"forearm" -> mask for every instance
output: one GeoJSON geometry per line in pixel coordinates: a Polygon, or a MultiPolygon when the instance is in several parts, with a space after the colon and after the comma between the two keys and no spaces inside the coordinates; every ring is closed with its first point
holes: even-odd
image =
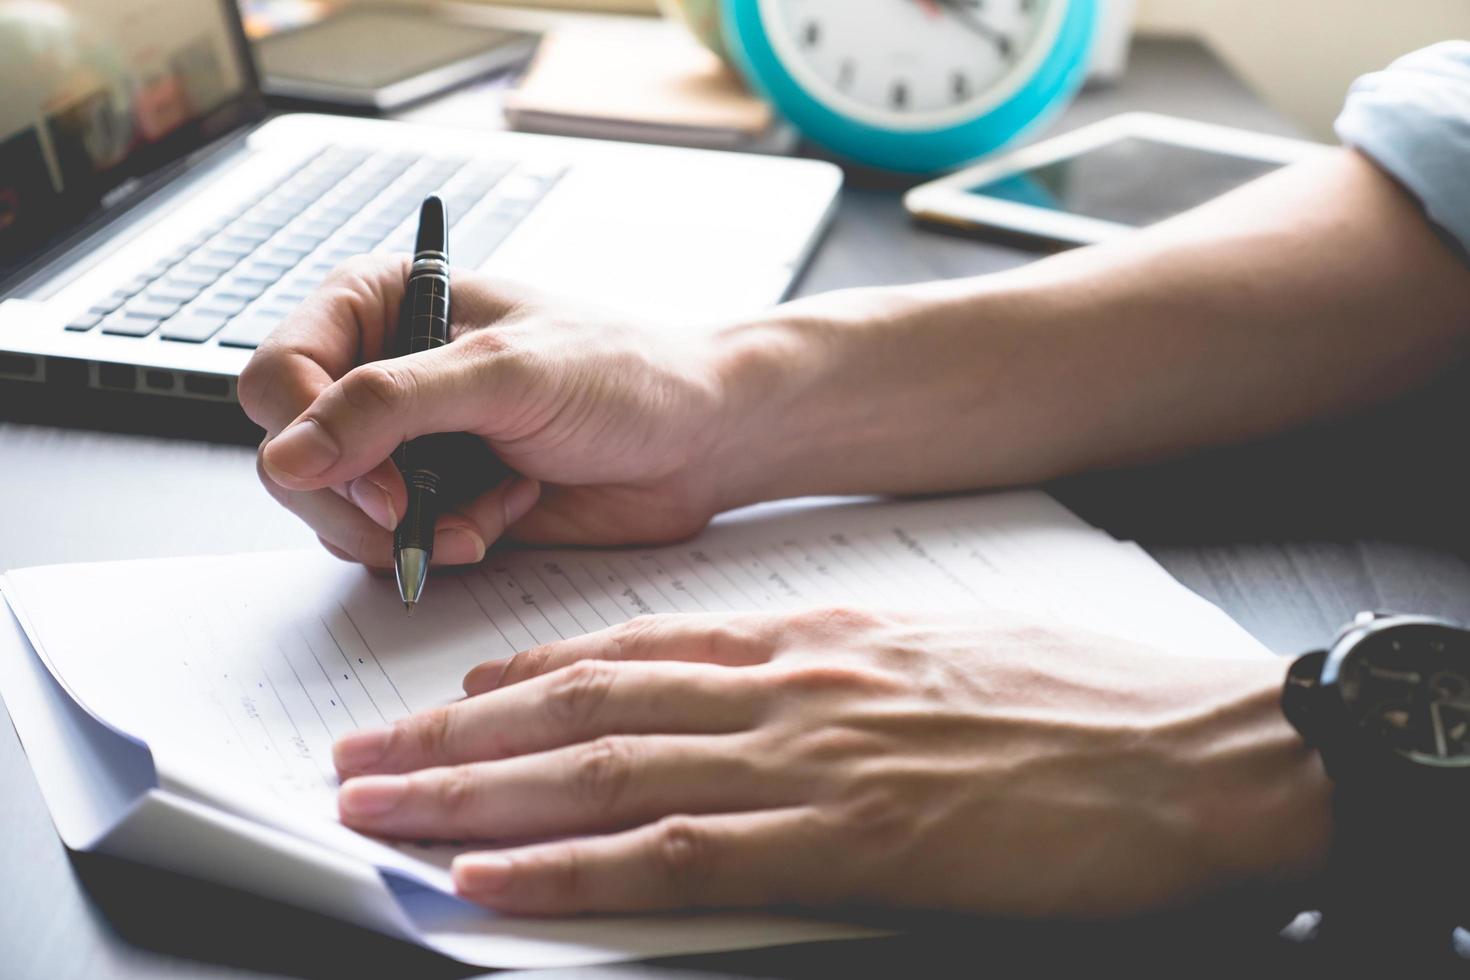
{"type": "Polygon", "coordinates": [[[1343,150],[1279,173],[1195,211],[1117,242],[1058,255],[1010,272],[970,280],[840,293],[788,305],[767,321],[730,328],[721,337],[720,369],[731,393],[731,422],[723,436],[740,477],[730,502],[812,492],[919,492],[1027,483],[1085,469],[1148,460],[1196,446],[1244,440],[1393,397],[1459,359],[1470,331],[1470,272],[1437,238],[1409,198],[1363,158],[1343,150]]]}

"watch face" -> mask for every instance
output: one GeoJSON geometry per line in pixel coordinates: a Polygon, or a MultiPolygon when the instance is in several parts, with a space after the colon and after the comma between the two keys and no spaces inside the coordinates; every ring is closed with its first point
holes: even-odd
{"type": "Polygon", "coordinates": [[[1349,723],[1391,750],[1418,763],[1439,766],[1470,766],[1470,633],[1439,624],[1413,623],[1387,626],[1369,633],[1346,649],[1336,649],[1324,677],[1335,667],[1338,688],[1349,723]]]}

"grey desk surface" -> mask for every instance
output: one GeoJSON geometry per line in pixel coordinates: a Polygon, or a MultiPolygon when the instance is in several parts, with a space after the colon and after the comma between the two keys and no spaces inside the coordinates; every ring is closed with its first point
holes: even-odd
{"type": "MultiPolygon", "coordinates": [[[[1460,474],[1421,466],[1425,414],[1443,406],[1434,402],[1259,449],[1217,453],[1178,465],[1076,481],[1057,489],[1066,501],[1113,532],[1138,537],[1181,580],[1225,608],[1272,648],[1284,653],[1315,644],[1358,607],[1397,607],[1470,619],[1470,569],[1437,531],[1458,492],[1460,474]],[[1400,461],[1409,477],[1359,486],[1358,469],[1340,451],[1367,445],[1400,461]]],[[[464,975],[465,970],[376,936],[217,888],[104,859],[71,856],[59,845],[14,731],[0,722],[0,974],[9,977],[464,975]]],[[[313,538],[270,501],[254,480],[252,452],[244,448],[0,423],[0,568],[66,561],[313,546],[313,538]]],[[[1298,956],[1240,908],[1094,929],[917,920],[914,934],[895,939],[704,957],[568,973],[578,976],[799,976],[969,973],[998,959],[1026,962],[1033,973],[1122,965],[1168,967],[1193,962],[1260,964],[1261,958],[1298,956]]],[[[987,273],[1026,262],[1031,253],[913,228],[900,208],[897,185],[854,174],[831,232],[798,288],[803,295],[839,287],[987,273]]],[[[1188,42],[1140,43],[1127,79],[1115,89],[1087,93],[1062,121],[1068,127],[1126,109],[1150,109],[1275,132],[1292,131],[1204,50],[1188,42]]]]}

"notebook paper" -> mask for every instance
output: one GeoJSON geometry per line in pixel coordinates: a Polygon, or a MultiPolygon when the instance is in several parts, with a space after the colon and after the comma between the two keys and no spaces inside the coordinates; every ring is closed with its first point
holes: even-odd
{"type": "MultiPolygon", "coordinates": [[[[1017,610],[1122,635],[1191,655],[1254,656],[1265,651],[1226,616],[1173,581],[1139,549],[1112,540],[1038,492],[912,502],[765,508],[724,521],[689,543],[653,549],[505,552],[461,573],[434,576],[413,619],[405,616],[392,582],[314,551],[45,567],[10,572],[3,588],[36,652],[67,691],[97,719],[149,746],[162,785],[188,799],[255,821],[436,891],[452,892],[446,870],[457,846],[400,846],[368,839],[337,824],[331,744],[353,728],[377,726],[461,697],[461,677],[476,664],[651,613],[790,609],[830,603],[899,609],[1017,610]]],[[[849,926],[734,916],[732,933],[702,918],[700,944],[679,944],[679,928],[664,925],[652,946],[632,935],[653,920],[602,920],[595,930],[612,930],[611,947],[649,955],[853,934],[849,926]]],[[[437,945],[484,965],[538,965],[496,960],[494,944],[526,929],[564,933],[569,943],[592,927],[584,922],[530,924],[462,910],[455,932],[437,945]]]]}

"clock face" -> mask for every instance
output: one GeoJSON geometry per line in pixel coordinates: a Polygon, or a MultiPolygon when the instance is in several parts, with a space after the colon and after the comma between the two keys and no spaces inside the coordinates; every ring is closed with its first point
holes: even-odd
{"type": "Polygon", "coordinates": [[[837,111],[871,125],[892,129],[935,129],[976,117],[1011,94],[1043,60],[1058,30],[1065,2],[1058,0],[761,0],[762,21],[776,51],[788,70],[811,95],[837,111]]]}
{"type": "Polygon", "coordinates": [[[1345,707],[1358,726],[1374,735],[1376,741],[1415,761],[1436,766],[1470,766],[1470,648],[1463,634],[1434,626],[1399,626],[1368,637],[1341,663],[1338,683],[1345,707]]]}

